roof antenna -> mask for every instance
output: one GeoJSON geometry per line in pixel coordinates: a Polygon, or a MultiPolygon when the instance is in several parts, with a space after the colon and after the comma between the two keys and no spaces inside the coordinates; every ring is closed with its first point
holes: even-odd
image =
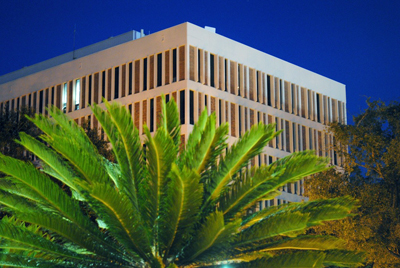
{"type": "Polygon", "coordinates": [[[73,60],[76,59],[75,52],[75,44],[76,30],[76,24],[74,24],[74,29],[73,44],[73,60]]]}

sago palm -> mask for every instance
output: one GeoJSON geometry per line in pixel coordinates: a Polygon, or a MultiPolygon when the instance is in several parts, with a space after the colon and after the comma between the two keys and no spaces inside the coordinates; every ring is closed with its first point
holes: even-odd
{"type": "Polygon", "coordinates": [[[300,203],[291,203],[252,213],[248,212],[258,201],[271,199],[280,194],[279,187],[325,169],[329,160],[317,157],[311,152],[300,152],[278,160],[271,165],[248,169],[249,161],[260,153],[270,140],[277,135],[273,125],[257,124],[230,148],[226,142],[228,131],[227,123],[217,127],[215,115],[209,116],[203,111],[186,144],[180,144],[180,126],[177,107],[174,101],[165,104],[163,99],[160,123],[154,135],[144,126],[144,146],[126,108],[116,103],[105,103],[107,111],[94,104],[92,110],[111,143],[117,164],[111,163],[101,157],[82,129],[57,109],[49,108],[50,119],[37,115],[32,121],[42,130],[41,142],[21,132],[19,142],[41,160],[41,170],[37,169],[31,164],[0,155],[0,170],[8,175],[0,181],[0,203],[9,215],[0,221],[0,265],[23,267],[221,267],[285,267],[323,267],[333,265],[345,266],[358,265],[362,255],[346,252],[341,241],[332,237],[303,235],[306,228],[330,220],[340,219],[347,216],[355,202],[346,198],[300,203]]]}

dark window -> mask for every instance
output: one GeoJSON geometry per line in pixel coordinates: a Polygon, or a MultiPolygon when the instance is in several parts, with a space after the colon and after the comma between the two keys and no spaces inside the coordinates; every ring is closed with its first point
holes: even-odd
{"type": "Polygon", "coordinates": [[[93,76],[89,75],[88,80],[88,102],[91,106],[92,102],[92,77],[93,76]]]}
{"type": "Polygon", "coordinates": [[[292,107],[292,112],[294,115],[295,111],[295,103],[296,101],[295,96],[294,92],[295,93],[294,89],[294,85],[292,83],[291,85],[291,91],[292,107]]]}
{"type": "Polygon", "coordinates": [[[239,137],[241,137],[242,133],[242,119],[241,121],[242,117],[242,107],[239,105],[238,109],[239,108],[238,112],[239,118],[238,122],[239,120],[239,137]]]}
{"type": "Polygon", "coordinates": [[[147,89],[147,58],[145,58],[143,62],[143,91],[146,91],[147,89]]]}
{"type": "Polygon", "coordinates": [[[129,67],[127,68],[129,68],[128,73],[129,71],[129,79],[128,83],[129,87],[129,93],[127,94],[131,95],[132,93],[132,63],[133,62],[129,63],[129,67]]]}
{"type": "Polygon", "coordinates": [[[150,132],[153,132],[154,130],[154,99],[152,99],[154,98],[150,99],[150,132]]]}
{"type": "Polygon", "coordinates": [[[210,54],[210,81],[211,79],[210,83],[211,87],[215,87],[214,70],[214,64],[215,56],[212,54],[210,54]]]}
{"type": "Polygon", "coordinates": [[[54,87],[52,87],[51,94],[51,104],[54,105],[54,94],[55,90],[54,92],[54,87]]]}
{"type": "Polygon", "coordinates": [[[280,84],[279,82],[279,86],[280,102],[280,110],[283,110],[283,91],[282,80],[279,80],[280,84]]]}
{"type": "Polygon", "coordinates": [[[181,91],[180,92],[180,120],[181,124],[185,124],[185,91],[183,90],[181,91]]]}
{"type": "Polygon", "coordinates": [[[200,73],[201,67],[200,61],[201,57],[201,52],[199,48],[198,53],[198,57],[197,61],[198,69],[198,82],[201,82],[201,71],[200,73]]]}
{"type": "Polygon", "coordinates": [[[170,99],[170,95],[169,94],[165,96],[166,100],[166,103],[168,103],[170,99]]]}
{"type": "MultiPolygon", "coordinates": [[[[40,91],[39,96],[39,113],[42,113],[43,111],[43,91],[40,91]]],[[[13,99],[12,105],[12,109],[14,109],[14,101],[13,99]]]]}
{"type": "Polygon", "coordinates": [[[173,81],[171,82],[176,82],[177,80],[177,50],[175,49],[173,49],[173,81]]]}
{"type": "Polygon", "coordinates": [[[33,96],[34,94],[33,99],[33,105],[32,105],[34,110],[36,111],[37,96],[37,94],[35,91],[34,93],[33,96]]]}
{"type": "Polygon", "coordinates": [[[157,55],[157,87],[161,86],[162,84],[162,54],[160,53],[158,54],[157,55]]]}
{"type": "Polygon", "coordinates": [[[190,91],[190,101],[189,105],[190,107],[189,106],[190,112],[189,110],[190,114],[190,124],[194,125],[194,92],[190,90],[189,93],[190,91]]]}
{"type": "Polygon", "coordinates": [[[259,97],[259,71],[256,71],[256,92],[257,96],[256,98],[257,102],[260,102],[259,97]]]}
{"type": "Polygon", "coordinates": [[[119,67],[116,67],[115,70],[114,91],[114,99],[119,98],[119,67]]]}
{"type": "Polygon", "coordinates": [[[268,106],[271,106],[271,86],[270,81],[271,79],[269,75],[267,75],[267,96],[268,94],[267,98],[268,106]]]}
{"type": "Polygon", "coordinates": [[[218,111],[219,117],[219,125],[223,124],[222,123],[222,106],[221,108],[222,104],[221,99],[219,99],[219,113],[218,111]]]}
{"type": "Polygon", "coordinates": [[[226,58],[225,61],[224,66],[225,74],[224,78],[225,82],[225,91],[229,90],[227,89],[228,73],[227,71],[228,61],[226,58]]]}
{"type": "Polygon", "coordinates": [[[240,87],[241,80],[240,79],[241,72],[240,71],[241,66],[242,65],[238,64],[238,87],[237,85],[238,92],[238,96],[241,96],[240,87]]]}
{"type": "MultiPolygon", "coordinates": [[[[102,99],[105,98],[106,87],[106,83],[105,79],[106,81],[106,75],[104,70],[102,73],[102,99]]],[[[103,103],[103,100],[102,101],[103,103]]]]}
{"type": "Polygon", "coordinates": [[[208,104],[207,101],[207,95],[205,95],[205,106],[206,108],[208,104]]]}
{"type": "Polygon", "coordinates": [[[316,104],[317,108],[316,106],[317,114],[317,122],[321,122],[320,113],[320,94],[317,93],[316,96],[316,104]]]}
{"type": "Polygon", "coordinates": [[[32,96],[33,95],[29,94],[29,98],[28,107],[31,107],[32,106],[31,102],[32,96]]]}

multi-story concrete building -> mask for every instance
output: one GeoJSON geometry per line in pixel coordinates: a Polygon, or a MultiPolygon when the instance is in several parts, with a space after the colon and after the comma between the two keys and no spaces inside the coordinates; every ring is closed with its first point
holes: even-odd
{"type": "MultiPolygon", "coordinates": [[[[23,105],[31,106],[39,113],[46,113],[45,107],[52,104],[63,110],[78,123],[89,120],[91,127],[98,128],[98,123],[91,113],[89,104],[102,102],[102,98],[118,101],[127,106],[132,115],[136,127],[141,131],[145,122],[153,132],[157,126],[157,115],[160,111],[161,94],[165,94],[167,99],[174,97],[178,104],[182,126],[182,139],[187,139],[201,111],[206,108],[210,113],[217,112],[217,123],[230,122],[230,143],[239,137],[254,124],[260,121],[267,123],[276,123],[277,130],[283,129],[282,134],[269,144],[261,155],[252,161],[253,165],[268,164],[295,151],[311,149],[321,156],[328,156],[332,158],[332,164],[340,164],[340,160],[329,146],[333,141],[333,137],[324,133],[324,128],[329,122],[336,121],[345,122],[345,85],[252,48],[217,34],[210,28],[204,29],[189,23],[184,23],[147,36],[142,33],[133,31],[22,69],[0,77],[0,108],[17,109],[23,105]]],[[[303,181],[283,187],[282,195],[270,201],[260,202],[261,207],[303,199],[303,181]]]]}

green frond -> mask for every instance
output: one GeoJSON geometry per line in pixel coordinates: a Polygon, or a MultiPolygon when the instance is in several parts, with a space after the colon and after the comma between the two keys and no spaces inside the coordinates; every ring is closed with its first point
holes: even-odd
{"type": "Polygon", "coordinates": [[[328,250],[330,251],[326,251],[326,255],[324,261],[324,265],[327,267],[331,266],[340,267],[356,267],[363,266],[363,262],[365,261],[365,253],[361,252],[352,252],[344,250],[328,250]]]}
{"type": "Polygon", "coordinates": [[[170,173],[172,163],[176,160],[177,153],[173,139],[171,137],[163,127],[159,127],[153,137],[146,126],[144,126],[147,139],[145,143],[146,145],[146,153],[148,177],[143,180],[143,189],[145,192],[142,198],[143,202],[142,211],[146,211],[143,214],[146,218],[148,226],[153,229],[154,240],[157,235],[158,231],[155,226],[160,218],[160,210],[163,200],[165,197],[165,190],[169,181],[168,177],[169,171],[170,173]]]}
{"type": "Polygon", "coordinates": [[[269,251],[288,250],[286,249],[297,250],[319,250],[321,251],[333,249],[345,249],[345,242],[342,240],[332,236],[314,235],[302,235],[295,237],[286,237],[279,240],[273,239],[274,241],[254,245],[251,250],[269,251]]]}
{"type": "Polygon", "coordinates": [[[27,211],[32,210],[35,208],[35,204],[30,201],[30,200],[17,195],[12,194],[6,191],[0,189],[0,205],[4,205],[5,206],[12,211],[27,211]]]}
{"type": "Polygon", "coordinates": [[[72,180],[76,177],[72,169],[68,166],[66,164],[60,156],[41,142],[25,133],[21,132],[19,135],[20,137],[20,141],[15,141],[25,147],[28,150],[33,153],[39,158],[41,159],[47,168],[44,168],[44,171],[50,173],[49,175],[55,177],[63,183],[72,189],[78,191],[72,180]]]}
{"type": "Polygon", "coordinates": [[[163,94],[162,97],[161,108],[162,112],[160,120],[160,126],[161,126],[167,131],[174,142],[176,150],[177,148],[178,150],[180,143],[180,122],[178,108],[176,103],[173,99],[167,103],[165,101],[165,97],[163,94]]]}
{"type": "Polygon", "coordinates": [[[4,217],[0,222],[0,237],[31,248],[37,250],[51,254],[57,257],[77,259],[84,258],[74,252],[67,249],[44,238],[40,235],[32,232],[27,229],[17,225],[12,221],[4,217]]]}
{"type": "Polygon", "coordinates": [[[76,267],[76,265],[66,265],[60,261],[50,260],[46,260],[34,258],[33,257],[21,256],[20,254],[16,254],[4,253],[0,252],[0,266],[5,267],[10,267],[35,268],[39,267],[48,268],[57,268],[72,267],[76,267]]]}
{"type": "Polygon", "coordinates": [[[196,146],[202,141],[202,136],[207,123],[209,119],[208,120],[207,109],[203,110],[198,119],[196,123],[194,124],[193,129],[188,138],[186,145],[186,150],[182,153],[180,157],[183,160],[180,162],[187,163],[186,159],[194,156],[189,153],[194,151],[196,146]]]}
{"type": "Polygon", "coordinates": [[[163,252],[164,260],[172,256],[176,256],[185,244],[188,243],[188,238],[193,235],[193,227],[197,222],[203,195],[203,186],[199,183],[200,177],[196,172],[185,169],[181,172],[177,165],[173,164],[169,176],[171,180],[167,189],[167,194],[164,206],[162,208],[159,224],[160,228],[160,239],[162,243],[161,251],[163,252]]]}
{"type": "Polygon", "coordinates": [[[127,196],[119,192],[110,185],[104,184],[93,184],[90,193],[90,197],[87,199],[90,201],[91,207],[102,221],[106,224],[108,231],[123,245],[129,249],[133,249],[142,258],[149,261],[149,255],[151,252],[148,233],[143,224],[140,214],[127,196]]]}
{"type": "Polygon", "coordinates": [[[265,199],[272,198],[280,194],[280,192],[276,190],[282,185],[276,178],[282,175],[285,169],[277,169],[271,166],[262,166],[262,167],[243,172],[241,178],[237,180],[232,185],[229,192],[221,196],[220,202],[222,211],[223,211],[226,219],[230,219],[235,216],[237,212],[245,211],[252,206],[256,202],[262,198],[265,199]]]}
{"type": "Polygon", "coordinates": [[[104,110],[95,103],[91,108],[92,110],[105,132],[111,144],[118,163],[121,174],[119,177],[114,177],[116,185],[119,189],[129,196],[136,207],[139,207],[137,197],[138,186],[142,178],[141,172],[142,168],[141,153],[142,148],[138,131],[134,125],[132,118],[129,114],[128,110],[123,106],[117,103],[108,103],[105,99],[104,102],[107,110],[104,110]]]}
{"type": "Polygon", "coordinates": [[[323,260],[325,256],[325,253],[316,251],[306,251],[304,252],[300,252],[288,253],[268,258],[259,259],[248,263],[244,264],[244,267],[249,268],[276,267],[293,268],[318,268],[323,267],[323,260]]]}
{"type": "MultiPolygon", "coordinates": [[[[69,120],[67,116],[57,109],[49,109],[49,113],[53,118],[49,119],[41,115],[36,115],[34,119],[31,119],[36,126],[43,131],[47,135],[42,135],[41,139],[48,143],[54,150],[65,158],[74,169],[76,173],[75,179],[84,179],[90,184],[94,178],[110,183],[102,164],[102,157],[98,154],[97,150],[83,131],[73,120],[69,120]]],[[[82,182],[78,182],[82,186],[82,182]]]]}
{"type": "Polygon", "coordinates": [[[80,247],[80,249],[86,249],[86,250],[104,258],[117,261],[124,264],[127,260],[120,256],[123,256],[122,252],[116,244],[104,234],[99,232],[95,229],[90,233],[80,228],[75,224],[63,218],[36,209],[35,213],[29,212],[20,212],[15,215],[20,219],[26,222],[37,225],[55,234],[64,240],[71,242],[80,247]]]}
{"type": "Polygon", "coordinates": [[[236,221],[225,224],[223,214],[222,212],[217,211],[206,217],[205,221],[194,237],[192,243],[184,251],[184,258],[182,264],[189,262],[198,261],[210,261],[214,255],[220,255],[224,249],[229,248],[231,243],[233,239],[233,235],[237,232],[237,230],[240,225],[240,220],[236,220],[236,221]]]}
{"type": "Polygon", "coordinates": [[[255,223],[251,226],[241,231],[237,236],[236,247],[245,248],[249,245],[253,246],[253,243],[260,242],[273,237],[292,233],[293,232],[300,231],[306,229],[310,218],[308,214],[306,214],[296,211],[297,212],[289,211],[279,211],[278,213],[274,213],[255,223]]]}
{"type": "Polygon", "coordinates": [[[207,200],[207,203],[218,198],[221,193],[231,180],[233,175],[245,166],[246,166],[249,160],[259,154],[270,140],[281,132],[275,132],[275,129],[274,125],[264,125],[261,123],[254,126],[236,143],[229,149],[224,159],[220,161],[218,171],[212,179],[210,183],[210,194],[207,200]]]}
{"type": "Polygon", "coordinates": [[[311,175],[316,173],[324,171],[333,167],[328,167],[329,162],[329,158],[320,157],[316,156],[314,151],[302,151],[300,152],[295,152],[288,156],[282,158],[272,163],[271,166],[276,168],[285,170],[283,174],[279,178],[280,183],[287,184],[285,183],[295,182],[303,178],[311,175]]]}
{"type": "Polygon", "coordinates": [[[69,197],[66,193],[62,191],[58,185],[52,181],[44,174],[35,168],[32,164],[1,155],[0,156],[0,170],[5,173],[13,177],[13,180],[17,180],[35,194],[31,199],[32,199],[51,209],[55,212],[65,217],[78,225],[85,230],[89,231],[95,228],[92,222],[86,217],[82,213],[78,202],[69,197]]]}

